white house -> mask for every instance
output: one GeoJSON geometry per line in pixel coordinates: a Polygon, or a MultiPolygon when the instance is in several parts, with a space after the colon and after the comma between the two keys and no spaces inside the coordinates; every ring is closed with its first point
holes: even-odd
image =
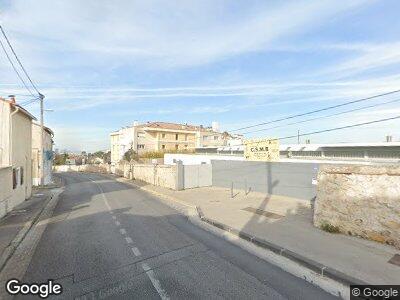
{"type": "Polygon", "coordinates": [[[27,110],[16,104],[14,98],[7,100],[0,97],[0,217],[3,216],[17,205],[30,197],[32,192],[32,121],[36,119],[27,110]]]}

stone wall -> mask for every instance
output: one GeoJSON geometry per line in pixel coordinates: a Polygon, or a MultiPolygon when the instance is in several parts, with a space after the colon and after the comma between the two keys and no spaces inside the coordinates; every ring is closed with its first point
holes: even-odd
{"type": "Polygon", "coordinates": [[[358,236],[375,241],[392,245],[400,250],[400,166],[326,166],[321,168],[318,177],[317,198],[315,203],[314,216],[314,225],[320,228],[324,224],[329,224],[337,227],[340,232],[358,236]]]}
{"type": "Polygon", "coordinates": [[[71,166],[67,165],[55,166],[54,169],[57,172],[66,172],[71,171],[101,173],[111,173],[125,178],[141,180],[151,184],[168,188],[177,190],[179,189],[177,177],[178,169],[176,165],[164,165],[120,163],[112,167],[106,164],[94,165],[82,165],[78,166],[72,165],[71,166]]]}

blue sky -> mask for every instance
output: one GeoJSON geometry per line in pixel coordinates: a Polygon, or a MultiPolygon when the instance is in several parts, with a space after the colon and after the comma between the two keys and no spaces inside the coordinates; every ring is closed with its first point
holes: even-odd
{"type": "MultiPolygon", "coordinates": [[[[218,121],[223,129],[229,130],[363,97],[400,89],[400,34],[399,1],[181,1],[108,1],[0,0],[0,20],[21,59],[40,89],[46,96],[46,107],[55,110],[46,114],[46,123],[55,131],[56,148],[91,151],[109,148],[108,133],[137,121],[170,121],[209,125],[213,121],[218,121]]],[[[316,130],[400,115],[400,102],[332,118],[250,134],[249,137],[279,137],[316,130]]],[[[395,141],[400,139],[400,120],[310,137],[312,142],[383,141],[385,134],[392,134],[395,141]]],[[[0,95],[26,94],[4,56],[0,54],[0,95]]],[[[394,95],[370,101],[366,105],[397,99],[394,95]]],[[[38,105],[34,104],[27,107],[37,116],[38,105]]],[[[30,97],[18,96],[21,103],[30,97]]]]}

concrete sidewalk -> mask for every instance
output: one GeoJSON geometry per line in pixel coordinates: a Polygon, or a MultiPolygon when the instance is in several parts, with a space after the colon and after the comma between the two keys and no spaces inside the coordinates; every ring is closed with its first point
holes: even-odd
{"type": "Polygon", "coordinates": [[[133,182],[143,187],[148,191],[164,195],[179,202],[200,207],[205,217],[226,225],[237,230],[262,239],[331,268],[362,281],[372,284],[400,284],[400,267],[387,262],[396,254],[400,254],[400,251],[390,246],[345,235],[328,233],[314,227],[312,223],[312,209],[309,202],[292,198],[277,196],[268,197],[264,194],[252,192],[246,195],[242,190],[234,192],[233,199],[229,189],[211,187],[192,189],[181,191],[175,191],[138,182],[133,182]]]}
{"type": "Polygon", "coordinates": [[[43,188],[34,188],[31,198],[23,202],[17,206],[10,212],[7,215],[0,219],[0,272],[8,260],[31,227],[34,222],[48,202],[53,194],[51,189],[56,187],[55,185],[43,188]]]}

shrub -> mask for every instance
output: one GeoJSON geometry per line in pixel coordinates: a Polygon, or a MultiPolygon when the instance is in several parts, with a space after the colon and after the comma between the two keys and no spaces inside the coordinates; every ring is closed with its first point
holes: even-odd
{"type": "Polygon", "coordinates": [[[156,151],[148,151],[140,155],[140,158],[154,159],[157,158],[163,158],[165,153],[194,153],[194,149],[191,149],[187,150],[174,150],[156,151]]]}
{"type": "Polygon", "coordinates": [[[331,224],[327,222],[325,222],[321,224],[320,228],[325,231],[331,233],[339,233],[340,231],[339,227],[331,224]]]}

